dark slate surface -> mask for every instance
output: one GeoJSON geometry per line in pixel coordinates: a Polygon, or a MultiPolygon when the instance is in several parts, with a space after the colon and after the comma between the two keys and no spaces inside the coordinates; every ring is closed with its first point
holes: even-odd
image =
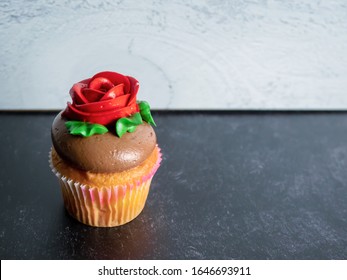
{"type": "Polygon", "coordinates": [[[156,112],[157,132],[159,142],[164,154],[163,164],[154,178],[145,209],[139,217],[129,224],[116,228],[92,228],[78,223],[65,212],[58,184],[47,163],[47,158],[50,147],[50,126],[55,114],[11,113],[0,113],[1,136],[0,141],[0,208],[0,259],[347,259],[347,113],[222,113],[156,112]]]}

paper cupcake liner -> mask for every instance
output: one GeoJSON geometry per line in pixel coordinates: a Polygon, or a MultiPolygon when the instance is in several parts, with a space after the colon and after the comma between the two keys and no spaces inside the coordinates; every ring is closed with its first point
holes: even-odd
{"type": "Polygon", "coordinates": [[[90,226],[105,227],[109,227],[118,226],[129,222],[138,216],[144,207],[150,187],[151,181],[153,177],[160,165],[161,159],[161,153],[159,148],[158,159],[149,173],[143,176],[134,184],[129,184],[106,187],[101,187],[89,186],[62,175],[54,167],[52,160],[51,151],[49,154],[49,163],[52,170],[59,180],[63,197],[65,207],[70,214],[79,221],[90,226]]]}

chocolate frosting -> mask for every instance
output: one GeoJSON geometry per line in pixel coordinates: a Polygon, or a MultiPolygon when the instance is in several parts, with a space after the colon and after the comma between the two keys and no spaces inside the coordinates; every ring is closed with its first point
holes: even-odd
{"type": "Polygon", "coordinates": [[[137,127],[135,131],[131,133],[126,133],[120,138],[110,131],[104,134],[98,134],[88,137],[75,136],[70,134],[65,126],[65,120],[59,112],[53,123],[51,133],[53,145],[59,156],[73,165],[73,166],[82,170],[98,173],[107,173],[124,171],[139,165],[148,158],[153,151],[156,145],[156,135],[152,127],[145,122],[137,127]]]}

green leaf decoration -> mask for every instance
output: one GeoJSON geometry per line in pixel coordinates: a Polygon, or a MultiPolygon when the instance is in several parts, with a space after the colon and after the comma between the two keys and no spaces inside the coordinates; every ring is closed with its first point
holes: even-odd
{"type": "Polygon", "coordinates": [[[79,135],[85,137],[89,137],[95,134],[103,134],[109,131],[108,130],[105,126],[101,125],[87,122],[77,121],[69,121],[65,122],[65,125],[71,135],[79,135]]]}
{"type": "Polygon", "coordinates": [[[117,120],[116,125],[116,131],[117,135],[121,138],[126,132],[133,132],[135,131],[137,126],[143,122],[140,113],[136,113],[130,117],[126,118],[121,118],[117,120]]]}
{"type": "Polygon", "coordinates": [[[148,102],[144,101],[140,101],[138,104],[140,109],[140,113],[143,120],[152,125],[156,126],[156,125],[151,114],[150,110],[150,106],[148,102]]]}

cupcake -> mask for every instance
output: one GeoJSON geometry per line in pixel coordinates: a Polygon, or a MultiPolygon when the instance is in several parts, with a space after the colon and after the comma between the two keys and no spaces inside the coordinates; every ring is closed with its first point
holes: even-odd
{"type": "Polygon", "coordinates": [[[113,72],[101,72],[90,78],[74,84],[70,91],[72,103],[68,102],[65,110],[59,113],[53,121],[51,133],[53,146],[50,155],[50,163],[52,170],[58,178],[61,187],[65,208],[74,218],[87,225],[101,227],[110,227],[122,225],[134,219],[143,209],[147,198],[152,178],[160,165],[161,153],[157,143],[156,134],[152,127],[155,123],[151,115],[149,104],[144,101],[137,101],[137,94],[139,87],[138,81],[132,77],[113,72]]]}

